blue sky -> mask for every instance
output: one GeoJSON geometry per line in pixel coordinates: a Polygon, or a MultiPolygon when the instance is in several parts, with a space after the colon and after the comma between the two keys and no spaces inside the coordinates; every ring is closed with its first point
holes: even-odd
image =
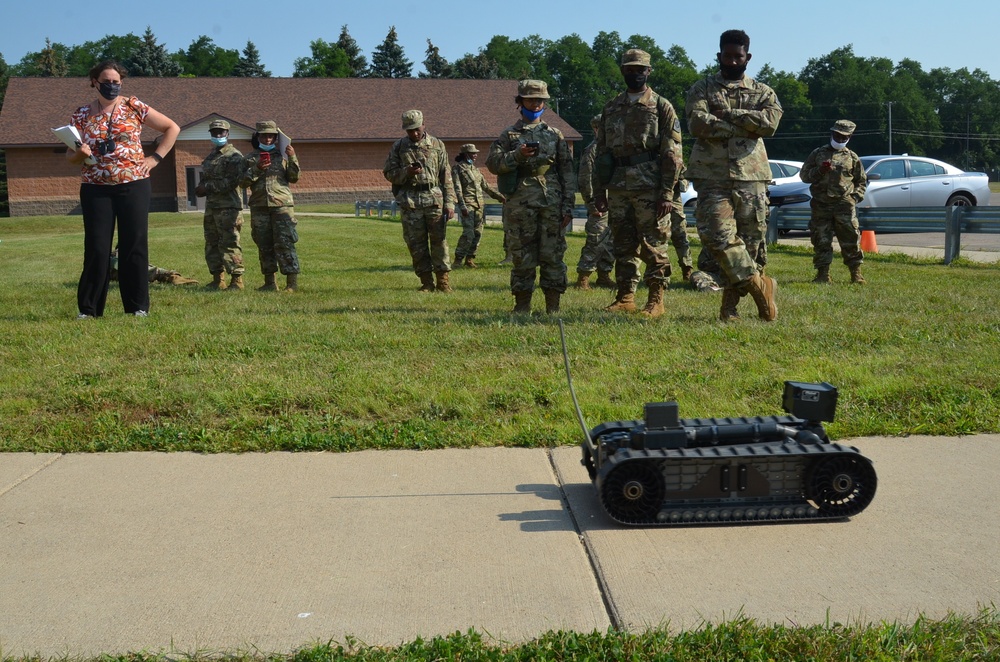
{"type": "Polygon", "coordinates": [[[113,4],[63,0],[3,1],[4,24],[0,52],[9,65],[18,62],[26,53],[42,50],[46,38],[69,45],[98,39],[108,34],[142,34],[148,24],[171,52],[186,48],[203,33],[224,48],[242,50],[248,39],[256,44],[265,65],[277,76],[291,76],[294,59],[310,55],[309,42],[318,38],[335,42],[344,23],[368,58],[394,24],[407,58],[414,63],[414,74],[421,71],[428,37],[449,61],[479,50],[496,34],[518,39],[535,33],[552,40],[574,33],[590,44],[599,31],[616,31],[624,38],[636,33],[651,36],[664,49],[674,44],[682,46],[700,68],[714,61],[719,33],[728,28],[744,28],[752,38],[750,75],[765,63],[796,74],[812,59],[851,43],[858,56],[917,60],[926,71],[936,67],[983,69],[995,80],[1000,79],[1000,62],[994,45],[1000,21],[1000,3],[995,0],[881,2],[846,0],[831,3],[715,0],[701,2],[658,0],[640,2],[556,1],[516,4],[478,0],[421,2],[374,0],[293,0],[286,3],[252,0],[229,4],[188,0],[113,4]]]}

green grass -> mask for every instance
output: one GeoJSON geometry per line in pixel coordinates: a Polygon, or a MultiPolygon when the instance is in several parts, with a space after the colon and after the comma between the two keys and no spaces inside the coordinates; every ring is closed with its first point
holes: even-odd
{"type": "MultiPolygon", "coordinates": [[[[743,616],[719,625],[706,624],[695,630],[672,633],[665,627],[634,633],[615,631],[583,633],[551,631],[534,640],[516,645],[494,641],[489,635],[473,631],[428,639],[419,639],[391,648],[370,646],[353,639],[316,645],[285,654],[259,652],[227,653],[223,658],[232,662],[333,662],[341,660],[372,662],[463,661],[557,662],[570,661],[618,661],[722,662],[809,661],[813,662],[872,661],[993,661],[1000,657],[1000,620],[995,609],[988,609],[975,616],[952,615],[939,621],[919,617],[911,626],[885,622],[863,626],[837,623],[805,627],[760,624],[743,616]]],[[[121,655],[103,655],[92,660],[103,662],[173,662],[180,660],[220,660],[219,652],[177,654],[140,652],[121,655]]],[[[5,662],[42,662],[43,657],[0,657],[5,662]]]]}
{"type": "MultiPolygon", "coordinates": [[[[542,446],[577,443],[579,434],[566,385],[556,321],[539,312],[527,319],[512,318],[507,269],[493,266],[501,256],[501,231],[487,227],[479,260],[486,268],[453,272],[454,295],[418,294],[398,221],[304,216],[300,222],[301,291],[295,295],[255,292],[261,282],[254,245],[245,232],[248,292],[208,292],[198,287],[152,286],[152,317],[139,320],[122,314],[117,289],[111,291],[103,320],[75,321],[75,288],[83,250],[80,217],[0,220],[0,313],[6,338],[0,350],[0,451],[60,451],[194,450],[208,452],[478,446],[542,446]]],[[[829,428],[833,438],[881,434],[965,434],[1000,430],[1000,389],[995,378],[1000,332],[995,285],[997,265],[943,264],[894,256],[872,256],[866,261],[867,286],[848,286],[846,268],[836,266],[833,286],[815,287],[808,248],[776,247],[767,270],[779,279],[779,320],[771,325],[756,320],[751,302],[742,303],[743,322],[726,326],[717,321],[718,295],[700,294],[677,283],[666,295],[667,314],[656,321],[602,312],[611,293],[568,291],[562,306],[578,396],[589,423],[640,417],[644,401],[677,400],[683,417],[779,414],[783,380],[828,381],[840,389],[837,419],[829,428]]],[[[155,214],[151,223],[151,257],[155,263],[206,280],[199,215],[155,214]]],[[[574,234],[567,253],[571,277],[583,238],[574,234]]],[[[454,247],[459,231],[452,223],[448,239],[454,247]]]]}

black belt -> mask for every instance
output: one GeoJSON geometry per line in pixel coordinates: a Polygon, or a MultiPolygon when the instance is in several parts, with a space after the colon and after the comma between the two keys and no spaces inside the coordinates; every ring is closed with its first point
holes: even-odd
{"type": "Polygon", "coordinates": [[[624,167],[633,166],[648,162],[658,158],[658,153],[654,152],[647,152],[627,157],[617,158],[615,160],[615,165],[619,167],[624,167]]]}
{"type": "Polygon", "coordinates": [[[409,187],[411,191],[420,192],[426,192],[431,190],[435,186],[428,184],[424,184],[422,185],[417,185],[409,187]]]}

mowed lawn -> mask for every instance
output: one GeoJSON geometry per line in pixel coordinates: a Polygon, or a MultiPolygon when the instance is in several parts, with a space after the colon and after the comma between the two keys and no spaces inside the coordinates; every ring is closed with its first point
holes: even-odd
{"type": "MultiPolygon", "coordinates": [[[[194,450],[212,452],[267,450],[338,450],[498,445],[529,446],[578,443],[580,436],[566,382],[557,320],[544,314],[541,292],[536,293],[532,317],[512,317],[508,268],[500,267],[502,232],[486,228],[477,268],[452,272],[453,295],[419,293],[398,220],[300,216],[301,290],[296,294],[256,292],[262,280],[249,228],[243,233],[248,289],[242,293],[205,291],[201,286],[152,285],[150,318],[125,317],[114,284],[104,319],[76,321],[75,289],[82,260],[82,223],[78,216],[0,219],[0,389],[0,451],[194,450]]],[[[835,439],[878,434],[965,434],[1000,430],[998,265],[955,264],[880,255],[866,259],[867,286],[849,286],[846,268],[835,264],[833,285],[815,286],[809,249],[772,246],[768,271],[779,280],[779,320],[761,323],[749,298],[741,306],[741,323],[718,322],[719,294],[701,294],[675,280],[665,299],[667,314],[658,320],[603,312],[612,292],[569,290],[562,305],[576,389],[588,424],[641,417],[645,401],[677,400],[682,418],[778,414],[784,380],[828,382],[839,388],[837,420],[827,428],[835,439]]],[[[207,282],[200,214],[153,214],[150,235],[151,261],[207,282]]],[[[571,234],[566,259],[571,283],[584,235],[571,234]]],[[[454,221],[448,229],[452,252],[460,232],[454,221]]]]}

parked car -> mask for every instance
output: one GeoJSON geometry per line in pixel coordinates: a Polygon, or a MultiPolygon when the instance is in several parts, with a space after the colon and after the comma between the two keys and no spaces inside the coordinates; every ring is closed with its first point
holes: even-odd
{"type": "MultiPolygon", "coordinates": [[[[795,182],[801,182],[798,175],[803,163],[799,161],[777,160],[769,160],[772,177],[771,185],[795,182]]],[[[693,208],[697,201],[697,193],[690,182],[686,191],[682,192],[681,198],[683,205],[687,208],[693,208]]]]}
{"type": "MultiPolygon", "coordinates": [[[[868,177],[868,185],[865,197],[857,207],[927,207],[989,204],[990,196],[988,177],[985,173],[966,172],[946,163],[930,158],[905,155],[882,155],[860,157],[868,177]]],[[[801,182],[771,186],[769,192],[771,206],[792,207],[808,207],[811,199],[809,184],[801,182]]]]}

